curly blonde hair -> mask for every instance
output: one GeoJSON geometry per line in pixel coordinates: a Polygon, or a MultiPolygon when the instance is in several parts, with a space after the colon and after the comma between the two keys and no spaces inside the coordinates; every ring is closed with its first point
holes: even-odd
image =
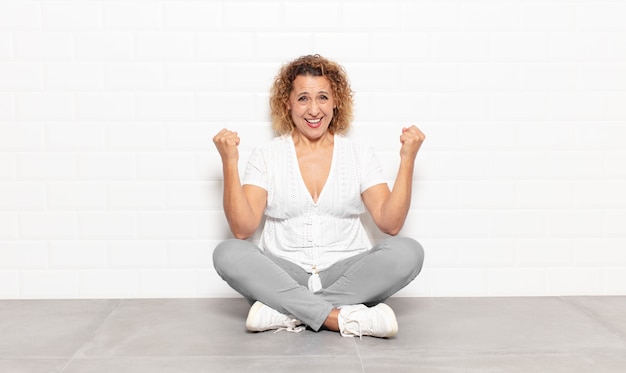
{"type": "Polygon", "coordinates": [[[333,100],[336,106],[329,128],[330,133],[343,134],[349,130],[353,116],[353,94],[344,67],[317,54],[300,57],[282,67],[275,79],[270,91],[270,105],[273,129],[280,135],[289,134],[295,127],[288,108],[289,97],[292,90],[294,81],[299,75],[322,76],[328,78],[331,86],[333,100]]]}

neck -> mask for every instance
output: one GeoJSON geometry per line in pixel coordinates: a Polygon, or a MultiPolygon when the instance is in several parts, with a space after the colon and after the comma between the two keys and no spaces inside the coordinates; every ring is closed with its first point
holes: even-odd
{"type": "Polygon", "coordinates": [[[301,133],[297,131],[293,131],[292,136],[293,141],[296,146],[313,150],[322,148],[326,146],[334,144],[334,136],[332,133],[328,132],[316,139],[311,139],[305,136],[301,133]]]}

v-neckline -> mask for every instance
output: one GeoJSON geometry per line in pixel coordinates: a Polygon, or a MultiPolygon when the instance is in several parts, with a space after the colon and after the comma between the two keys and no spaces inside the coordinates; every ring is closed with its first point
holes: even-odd
{"type": "Polygon", "coordinates": [[[337,142],[338,136],[333,135],[333,149],[331,158],[331,162],[328,174],[320,192],[316,201],[313,196],[308,189],[303,177],[300,167],[294,141],[292,136],[288,136],[292,151],[293,150],[295,167],[299,177],[300,185],[303,189],[309,200],[316,207],[324,194],[328,184],[333,174],[335,166],[337,147],[337,142]]]}

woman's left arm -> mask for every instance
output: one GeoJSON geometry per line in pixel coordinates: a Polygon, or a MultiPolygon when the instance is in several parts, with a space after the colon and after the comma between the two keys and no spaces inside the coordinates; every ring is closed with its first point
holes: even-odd
{"type": "Polygon", "coordinates": [[[386,184],[379,184],[369,188],[362,193],[363,200],[375,223],[382,232],[390,235],[394,235],[398,234],[404,223],[410,207],[414,166],[416,156],[426,136],[414,125],[407,128],[403,128],[400,138],[401,145],[400,154],[400,165],[392,191],[391,192],[386,184]]]}

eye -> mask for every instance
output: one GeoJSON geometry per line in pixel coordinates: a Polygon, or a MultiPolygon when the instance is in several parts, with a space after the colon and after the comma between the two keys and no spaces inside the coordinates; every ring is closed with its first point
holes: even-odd
{"type": "Polygon", "coordinates": [[[298,101],[301,102],[305,102],[309,99],[306,96],[302,96],[298,98],[298,101]]]}
{"type": "Polygon", "coordinates": [[[322,95],[321,94],[320,99],[324,101],[328,100],[328,97],[326,95],[322,95]]]}

